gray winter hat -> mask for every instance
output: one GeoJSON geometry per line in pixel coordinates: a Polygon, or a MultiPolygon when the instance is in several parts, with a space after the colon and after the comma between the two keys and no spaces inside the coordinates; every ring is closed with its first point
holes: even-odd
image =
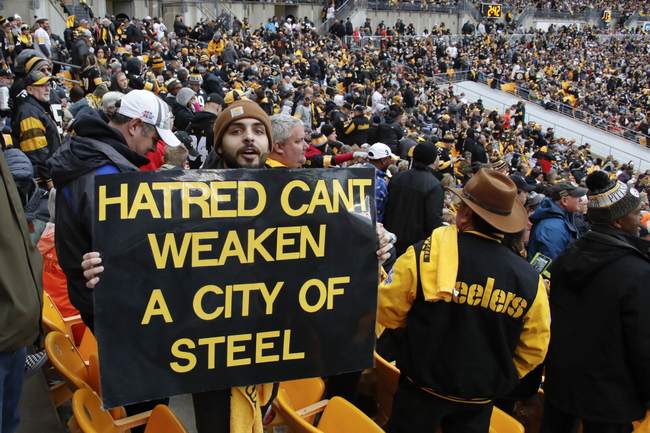
{"type": "Polygon", "coordinates": [[[188,88],[183,88],[177,93],[176,98],[176,100],[181,106],[186,107],[189,102],[196,94],[192,89],[188,88]]]}

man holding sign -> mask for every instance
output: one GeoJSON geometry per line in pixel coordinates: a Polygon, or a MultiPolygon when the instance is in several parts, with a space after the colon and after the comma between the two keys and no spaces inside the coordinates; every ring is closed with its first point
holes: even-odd
{"type": "MultiPolygon", "coordinates": [[[[87,288],[80,264],[83,253],[89,251],[92,245],[92,205],[94,201],[94,180],[96,175],[137,171],[139,167],[149,162],[145,156],[148,151],[155,150],[158,140],[162,139],[169,146],[179,146],[180,142],[171,131],[171,114],[168,106],[151,92],[144,90],[134,90],[123,97],[118,111],[108,124],[93,116],[83,117],[72,126],[76,134],[70,136],[48,162],[56,189],[60,191],[56,198],[56,248],[61,266],[66,276],[70,301],[80,312],[83,321],[92,332],[95,324],[93,297],[93,292],[87,288]]],[[[158,402],[126,407],[129,415],[152,409],[158,402]]]]}
{"type": "MultiPolygon", "coordinates": [[[[269,398],[268,387],[238,385],[337,373],[371,366],[374,324],[375,273],[377,258],[385,260],[391,247],[389,237],[382,232],[379,252],[373,253],[377,241],[371,225],[372,175],[364,170],[313,172],[227,170],[183,175],[181,180],[167,173],[99,178],[95,234],[109,272],[96,294],[105,404],[109,405],[183,392],[193,392],[198,432],[262,431],[259,407],[269,398]],[[135,377],[128,388],[113,371],[123,357],[134,356],[135,377]],[[112,270],[129,268],[148,269],[138,276],[112,270]],[[100,326],[118,311],[122,320],[109,326],[100,326]],[[341,248],[340,238],[360,249],[341,248]],[[138,287],[125,294],[122,287],[130,284],[138,287]],[[341,329],[331,329],[336,322],[341,329]]],[[[225,109],[215,123],[215,145],[207,166],[225,168],[258,168],[269,149],[268,117],[251,101],[240,101],[225,109]]],[[[104,267],[98,253],[89,253],[82,264],[90,288],[95,286],[104,267]]]]}

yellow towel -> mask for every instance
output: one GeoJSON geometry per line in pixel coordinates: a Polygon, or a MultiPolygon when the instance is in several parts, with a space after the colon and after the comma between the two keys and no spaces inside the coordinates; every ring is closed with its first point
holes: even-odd
{"type": "Polygon", "coordinates": [[[262,385],[252,385],[244,387],[231,388],[230,427],[230,433],[263,433],[261,407],[269,402],[271,397],[273,384],[264,384],[262,385]]]}
{"type": "Polygon", "coordinates": [[[420,280],[426,302],[432,302],[451,299],[454,293],[459,264],[457,230],[456,225],[441,227],[433,231],[431,237],[426,240],[423,246],[422,252],[419,258],[420,262],[420,280]]]}

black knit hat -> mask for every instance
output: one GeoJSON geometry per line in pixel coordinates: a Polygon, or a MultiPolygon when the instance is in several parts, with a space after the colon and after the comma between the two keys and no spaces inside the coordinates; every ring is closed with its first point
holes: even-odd
{"type": "Polygon", "coordinates": [[[416,145],[413,150],[413,160],[424,165],[429,165],[436,161],[437,155],[437,149],[435,145],[430,142],[426,141],[416,145]]]}
{"type": "Polygon", "coordinates": [[[597,171],[590,174],[585,181],[589,189],[588,198],[588,217],[591,222],[597,224],[608,224],[623,217],[629,213],[639,208],[641,200],[638,192],[634,189],[619,181],[611,180],[606,171],[597,171]]]}

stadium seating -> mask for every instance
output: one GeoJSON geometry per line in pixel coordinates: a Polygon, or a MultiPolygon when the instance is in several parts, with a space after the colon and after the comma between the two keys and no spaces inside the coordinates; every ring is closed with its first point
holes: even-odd
{"type": "Polygon", "coordinates": [[[498,408],[494,407],[491,417],[489,433],[524,433],[525,431],[524,427],[519,422],[509,415],[498,408]]]}
{"type": "Polygon", "coordinates": [[[101,399],[88,388],[78,389],[74,394],[72,406],[74,416],[80,428],[83,433],[117,433],[126,431],[137,426],[146,425],[144,433],[187,433],[187,431],[167,405],[158,405],[153,410],[117,420],[113,419],[109,412],[102,409],[101,399]]]}
{"type": "Polygon", "coordinates": [[[65,334],[57,331],[54,331],[47,334],[45,341],[45,348],[51,362],[59,373],[63,376],[71,389],[74,390],[84,388],[88,388],[100,392],[98,358],[96,353],[90,354],[88,364],[84,360],[78,350],[65,334]]]}
{"type": "Polygon", "coordinates": [[[285,387],[283,382],[280,387],[274,406],[281,415],[293,433],[379,433],[383,431],[380,427],[353,405],[341,397],[335,397],[330,400],[325,400],[300,410],[300,406],[295,403],[300,401],[302,392],[300,386],[293,386],[285,387]],[[311,416],[322,411],[322,415],[317,426],[313,426],[306,418],[311,416]]]}
{"type": "MultiPolygon", "coordinates": [[[[42,318],[46,333],[56,331],[61,333],[74,342],[72,327],[79,324],[83,324],[80,315],[64,318],[48,293],[43,291],[43,299],[42,318]]],[[[80,342],[77,348],[83,360],[87,362],[92,353],[97,353],[97,342],[94,336],[90,330],[85,328],[80,342]]]]}
{"type": "Polygon", "coordinates": [[[383,425],[387,422],[391,415],[393,398],[398,386],[399,374],[399,369],[375,352],[374,356],[375,360],[375,371],[377,378],[377,399],[379,412],[377,419],[378,424],[383,425]]]}
{"type": "Polygon", "coordinates": [[[80,315],[73,316],[65,319],[61,314],[50,296],[47,292],[43,292],[43,298],[42,319],[47,332],[56,331],[60,332],[72,339],[72,335],[71,326],[78,323],[82,323],[80,315]]]}

